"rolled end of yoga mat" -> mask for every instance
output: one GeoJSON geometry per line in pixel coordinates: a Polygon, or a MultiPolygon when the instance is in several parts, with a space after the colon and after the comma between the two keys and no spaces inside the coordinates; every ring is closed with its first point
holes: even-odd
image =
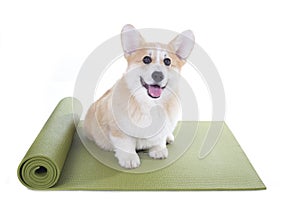
{"type": "Polygon", "coordinates": [[[68,97],[61,100],[56,107],[33,143],[20,163],[17,171],[18,177],[22,184],[31,189],[46,189],[55,185],[59,178],[72,142],[73,136],[76,130],[76,127],[79,122],[82,109],[80,102],[76,99],[71,97],[68,97]]]}

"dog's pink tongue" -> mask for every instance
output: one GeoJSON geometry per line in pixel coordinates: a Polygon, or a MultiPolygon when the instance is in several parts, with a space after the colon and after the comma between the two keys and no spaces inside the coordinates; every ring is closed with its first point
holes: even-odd
{"type": "Polygon", "coordinates": [[[158,86],[152,86],[150,85],[148,89],[149,94],[153,97],[157,98],[161,96],[162,90],[163,89],[158,86]]]}

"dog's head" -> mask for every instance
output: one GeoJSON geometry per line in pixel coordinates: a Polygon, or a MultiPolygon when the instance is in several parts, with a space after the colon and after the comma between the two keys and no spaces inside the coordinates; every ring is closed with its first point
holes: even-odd
{"type": "Polygon", "coordinates": [[[178,74],[185,63],[194,46],[194,34],[189,30],[183,32],[177,36],[167,44],[153,43],[146,42],[137,29],[136,29],[131,25],[125,25],[122,30],[121,39],[125,57],[128,63],[127,71],[124,75],[128,86],[132,93],[149,96],[152,99],[157,99],[165,95],[167,90],[172,91],[176,90],[178,83],[178,74]]]}

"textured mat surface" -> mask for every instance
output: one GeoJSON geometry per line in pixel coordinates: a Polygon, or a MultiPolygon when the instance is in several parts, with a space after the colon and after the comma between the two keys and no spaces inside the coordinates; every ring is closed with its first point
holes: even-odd
{"type": "Polygon", "coordinates": [[[79,123],[80,109],[80,103],[71,98],[65,98],[57,106],[21,162],[18,168],[18,175],[20,182],[30,189],[67,190],[254,190],[265,189],[265,186],[257,174],[238,143],[227,126],[224,122],[179,122],[176,132],[176,136],[175,143],[168,146],[170,156],[165,160],[153,160],[148,157],[145,152],[140,152],[141,162],[141,167],[135,170],[119,171],[117,161],[112,152],[102,152],[101,156],[106,157],[110,160],[110,164],[114,168],[108,167],[97,160],[88,152],[80,139],[80,131],[76,132],[76,127],[79,123]],[[208,129],[214,123],[223,123],[222,133],[216,145],[210,154],[203,159],[199,158],[200,149],[208,129]],[[196,125],[198,128],[192,143],[181,156],[172,163],[167,163],[171,158],[182,150],[182,144],[185,134],[189,137],[189,133],[195,130],[196,125]],[[152,167],[161,166],[165,164],[167,166],[161,169],[146,173],[141,173],[152,167]],[[73,114],[76,116],[74,121],[73,114]]]}

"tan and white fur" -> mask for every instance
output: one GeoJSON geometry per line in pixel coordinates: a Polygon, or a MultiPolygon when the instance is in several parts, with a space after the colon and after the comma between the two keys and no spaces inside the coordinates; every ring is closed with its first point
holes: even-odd
{"type": "Polygon", "coordinates": [[[172,143],[174,140],[173,132],[176,126],[180,109],[177,96],[179,87],[180,72],[194,46],[194,35],[190,30],[184,31],[167,44],[155,43],[146,42],[137,29],[130,25],[125,25],[122,30],[121,39],[124,55],[128,63],[127,70],[116,84],[104,94],[101,98],[91,105],[87,113],[84,123],[84,128],[86,136],[97,144],[101,148],[105,150],[114,151],[120,165],[125,168],[137,168],[140,164],[140,159],[136,151],[140,149],[149,149],[149,156],[155,159],[165,159],[168,155],[168,151],[166,143],[172,143]],[[139,127],[146,127],[150,124],[153,116],[157,116],[156,120],[164,120],[163,126],[152,137],[147,137],[142,130],[137,137],[126,133],[126,129],[134,125],[126,123],[121,128],[117,119],[128,119],[135,125],[139,127]],[[160,106],[166,115],[162,116],[158,113],[149,114],[153,106],[160,106]]]}

